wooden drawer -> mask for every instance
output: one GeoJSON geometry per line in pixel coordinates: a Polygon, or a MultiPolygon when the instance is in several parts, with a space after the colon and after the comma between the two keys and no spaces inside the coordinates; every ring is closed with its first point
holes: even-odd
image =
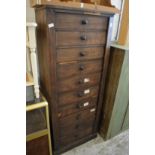
{"type": "Polygon", "coordinates": [[[88,29],[103,30],[107,29],[108,23],[108,18],[106,17],[102,17],[89,15],[75,14],[61,13],[57,13],[56,16],[56,26],[54,27],[61,29],[68,29],[79,30],[88,29]]]}
{"type": "Polygon", "coordinates": [[[99,86],[94,86],[96,87],[91,87],[84,89],[82,89],[75,91],[63,93],[60,93],[58,96],[58,104],[59,106],[63,105],[67,105],[72,103],[79,102],[89,97],[96,97],[98,96],[99,86]]]}
{"type": "Polygon", "coordinates": [[[106,33],[105,31],[101,32],[100,31],[92,32],[84,32],[72,31],[74,32],[70,31],[57,31],[56,34],[56,46],[59,47],[64,46],[68,46],[85,45],[104,45],[106,42],[106,33]]]}
{"type": "Polygon", "coordinates": [[[78,77],[78,75],[74,77],[69,78],[61,80],[58,83],[58,92],[63,92],[67,91],[76,90],[80,88],[82,89],[85,88],[99,84],[101,75],[101,73],[96,73],[92,74],[80,75],[78,77]]]}
{"type": "Polygon", "coordinates": [[[64,128],[73,125],[71,124],[80,123],[86,121],[94,120],[95,119],[96,107],[96,106],[92,107],[90,109],[84,110],[74,114],[67,116],[63,118],[60,118],[59,120],[59,124],[60,128],[64,128]]]}
{"type": "Polygon", "coordinates": [[[70,125],[65,127],[61,127],[60,130],[60,137],[64,137],[68,135],[69,137],[71,134],[78,133],[81,131],[88,130],[86,129],[93,128],[94,120],[95,119],[88,119],[90,120],[85,120],[79,123],[78,121],[77,123],[77,121],[70,125]]]}
{"type": "Polygon", "coordinates": [[[61,147],[71,144],[71,143],[81,139],[82,138],[83,138],[92,134],[93,132],[93,128],[91,127],[82,131],[73,133],[66,136],[62,138],[60,138],[60,142],[59,142],[61,147]]]}
{"type": "Polygon", "coordinates": [[[59,111],[58,116],[60,118],[62,118],[71,114],[77,113],[78,112],[82,110],[85,110],[92,107],[96,106],[97,102],[97,98],[90,97],[90,98],[82,100],[82,101],[76,103],[70,104],[66,106],[63,106],[59,107],[59,111]]]}
{"type": "Polygon", "coordinates": [[[103,57],[104,53],[104,48],[102,47],[88,47],[83,48],[79,47],[81,48],[75,48],[57,49],[57,62],[75,61],[79,60],[83,60],[98,59],[103,57]]]}
{"type": "Polygon", "coordinates": [[[99,72],[102,70],[102,60],[94,60],[92,61],[83,61],[85,62],[81,61],[75,61],[68,63],[59,63],[57,66],[57,75],[58,79],[60,79],[67,78],[72,76],[85,74],[99,72]]]}

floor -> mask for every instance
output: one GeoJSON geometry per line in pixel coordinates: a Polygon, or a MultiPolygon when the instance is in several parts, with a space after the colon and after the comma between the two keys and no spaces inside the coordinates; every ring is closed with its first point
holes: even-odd
{"type": "Polygon", "coordinates": [[[98,137],[94,139],[73,149],[67,152],[62,154],[63,155],[129,155],[129,132],[127,129],[126,131],[122,133],[107,141],[104,141],[100,135],[96,136],[98,137]]]}

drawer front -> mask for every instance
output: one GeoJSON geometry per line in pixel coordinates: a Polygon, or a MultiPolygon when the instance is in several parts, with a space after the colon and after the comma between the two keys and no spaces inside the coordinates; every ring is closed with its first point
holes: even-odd
{"type": "Polygon", "coordinates": [[[73,133],[66,136],[62,138],[60,138],[60,145],[61,147],[71,144],[71,143],[81,139],[82,138],[86,137],[92,134],[93,133],[93,129],[92,128],[88,128],[88,129],[78,132],[73,133]]]}
{"type": "Polygon", "coordinates": [[[60,129],[63,128],[68,127],[73,125],[71,124],[79,123],[83,123],[81,122],[95,120],[96,106],[93,107],[89,109],[85,110],[84,110],[74,114],[67,116],[63,118],[61,118],[59,119],[59,123],[60,129]]]}
{"type": "Polygon", "coordinates": [[[92,119],[88,120],[86,120],[82,122],[78,123],[80,122],[75,122],[72,124],[68,126],[64,127],[63,126],[60,130],[60,137],[70,136],[71,134],[78,133],[81,131],[84,131],[90,128],[93,128],[94,122],[94,120],[92,119]]]}
{"type": "Polygon", "coordinates": [[[69,78],[62,80],[61,79],[58,83],[58,92],[63,92],[67,91],[76,90],[80,88],[82,89],[85,88],[99,84],[101,75],[101,73],[94,73],[96,74],[91,74],[81,75],[69,78]]]}
{"type": "Polygon", "coordinates": [[[104,45],[106,41],[106,33],[105,31],[101,32],[98,31],[94,32],[82,32],[72,31],[74,32],[70,31],[57,31],[56,34],[56,46],[59,47],[64,46],[68,46],[85,45],[104,45]]]}
{"type": "Polygon", "coordinates": [[[63,93],[60,93],[58,96],[58,105],[67,105],[72,103],[79,102],[87,98],[92,97],[96,97],[98,96],[99,86],[95,86],[97,87],[92,87],[84,89],[82,89],[75,91],[63,93]]]}
{"type": "Polygon", "coordinates": [[[82,110],[85,110],[89,108],[93,107],[97,105],[97,98],[89,97],[91,98],[86,99],[76,103],[70,104],[66,106],[63,106],[59,107],[59,111],[58,116],[60,118],[62,118],[71,114],[77,113],[78,112],[82,110]]]}
{"type": "Polygon", "coordinates": [[[58,79],[68,78],[69,77],[81,74],[81,75],[84,74],[99,72],[102,70],[102,60],[96,60],[92,61],[86,61],[82,62],[84,61],[77,62],[79,61],[75,61],[68,63],[61,63],[57,65],[57,75],[58,79]]]}
{"type": "Polygon", "coordinates": [[[61,13],[57,13],[56,16],[56,26],[54,27],[61,29],[68,29],[79,30],[88,29],[103,30],[107,29],[108,23],[108,18],[106,17],[101,17],[89,15],[75,14],[61,13]]]}
{"type": "Polygon", "coordinates": [[[87,110],[84,110],[80,112],[69,116],[62,119],[61,118],[59,124],[60,126],[60,145],[64,146],[69,144],[74,141],[78,140],[92,134],[93,130],[93,126],[95,119],[96,107],[94,107],[87,110]]]}
{"type": "Polygon", "coordinates": [[[103,57],[104,53],[104,48],[102,47],[88,47],[86,48],[73,48],[61,49],[57,49],[57,62],[63,62],[72,61],[83,60],[98,59],[103,57]]]}

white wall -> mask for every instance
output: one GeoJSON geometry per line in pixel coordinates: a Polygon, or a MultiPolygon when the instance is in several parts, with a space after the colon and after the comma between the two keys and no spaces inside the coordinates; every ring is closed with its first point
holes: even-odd
{"type": "MultiPolygon", "coordinates": [[[[113,26],[112,39],[112,41],[117,40],[117,31],[119,23],[119,19],[120,15],[116,14],[114,17],[113,26]]],[[[111,0],[112,4],[113,5],[117,7],[115,8],[119,8],[117,9],[121,10],[121,8],[123,0],[111,0]]]]}
{"type": "Polygon", "coordinates": [[[26,0],[26,21],[29,22],[34,22],[35,20],[35,13],[34,9],[30,7],[30,0],[26,0]]]}

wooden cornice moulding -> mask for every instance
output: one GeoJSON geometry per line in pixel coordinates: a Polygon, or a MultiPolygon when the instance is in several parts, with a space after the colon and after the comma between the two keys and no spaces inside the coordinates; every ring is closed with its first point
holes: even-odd
{"type": "Polygon", "coordinates": [[[82,10],[82,9],[86,11],[98,12],[102,13],[113,14],[120,14],[120,11],[118,9],[111,5],[111,1],[107,0],[104,0],[103,3],[105,5],[100,5],[84,3],[79,2],[67,1],[63,1],[63,2],[59,0],[30,0],[31,2],[31,7],[35,7],[48,6],[52,6],[52,8],[73,9],[82,10]]]}

